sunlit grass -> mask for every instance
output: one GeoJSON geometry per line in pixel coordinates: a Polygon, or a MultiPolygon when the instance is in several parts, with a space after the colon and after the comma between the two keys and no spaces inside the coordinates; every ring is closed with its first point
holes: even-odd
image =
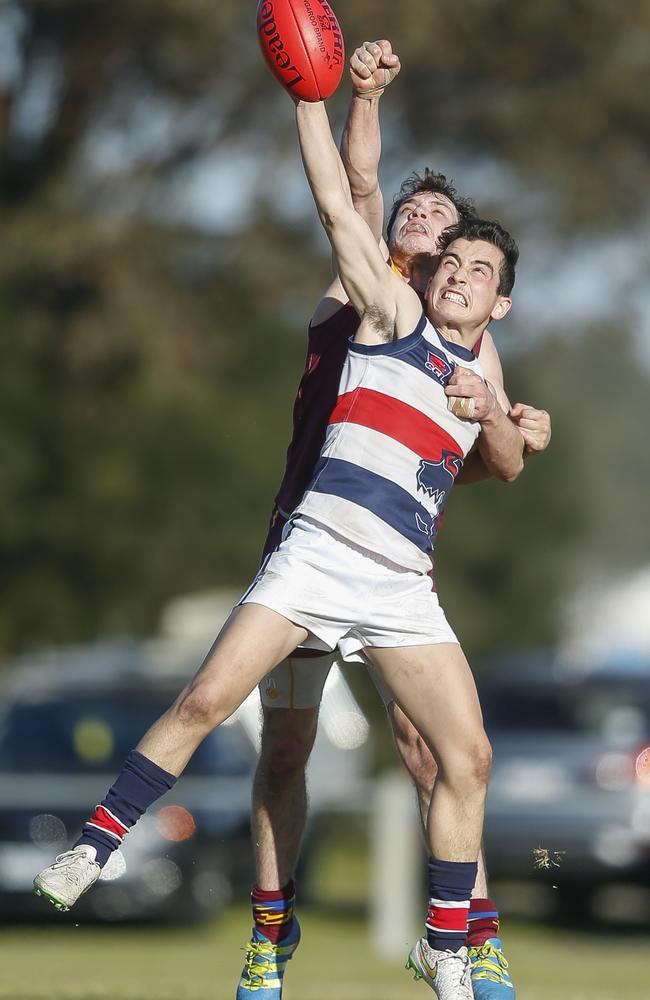
{"type": "MultiPolygon", "coordinates": [[[[249,912],[243,907],[231,908],[220,921],[199,928],[171,929],[65,927],[5,929],[2,934],[2,973],[0,977],[1,1000],[142,1000],[233,1000],[249,929],[249,912]]],[[[520,1000],[648,1000],[647,973],[648,937],[597,937],[510,923],[507,932],[507,949],[520,1000]]],[[[357,918],[328,916],[305,910],[302,915],[303,941],[288,970],[283,1000],[423,1000],[432,993],[422,984],[412,981],[399,962],[381,962],[371,950],[366,922],[357,918]]]]}

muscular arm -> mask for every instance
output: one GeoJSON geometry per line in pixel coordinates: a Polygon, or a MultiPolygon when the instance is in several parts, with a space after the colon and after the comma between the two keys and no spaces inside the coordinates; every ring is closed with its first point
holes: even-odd
{"type": "Polygon", "coordinates": [[[345,170],[349,180],[354,207],[366,222],[378,243],[381,241],[383,228],[384,202],[378,179],[378,168],[381,152],[381,137],[379,121],[379,95],[369,99],[362,99],[353,93],[341,142],[341,154],[345,170]]]}
{"type": "MultiPolygon", "coordinates": [[[[379,96],[368,100],[357,97],[353,92],[347,119],[341,142],[341,157],[349,183],[353,206],[369,227],[377,243],[385,247],[382,240],[383,218],[383,198],[379,185],[377,173],[381,150],[381,141],[378,111],[379,96]]],[[[349,299],[337,273],[335,278],[317,305],[312,317],[312,325],[317,325],[329,319],[349,299]]],[[[332,268],[337,271],[335,259],[332,268]]],[[[388,256],[387,247],[383,256],[388,256]]]]}
{"type": "MultiPolygon", "coordinates": [[[[501,408],[507,411],[509,421],[516,427],[524,442],[524,455],[539,453],[545,450],[551,439],[551,420],[547,411],[537,409],[527,404],[518,403],[511,407],[503,385],[503,372],[497,349],[488,330],[483,335],[479,356],[486,379],[494,389],[501,408]]],[[[484,461],[480,450],[476,449],[468,457],[456,481],[460,485],[468,485],[490,478],[492,474],[484,461]]],[[[483,447],[490,443],[483,439],[483,447]]]]}
{"type": "Polygon", "coordinates": [[[383,256],[369,228],[353,207],[349,184],[341,159],[333,139],[324,104],[299,102],[296,107],[296,117],[300,147],[306,174],[322,224],[327,234],[336,258],[337,269],[346,292],[362,320],[356,339],[367,343],[408,335],[413,329],[421,314],[420,300],[412,289],[386,268],[383,256]]]}
{"type": "MultiPolygon", "coordinates": [[[[387,70],[392,80],[400,70],[400,62],[387,39],[377,42],[366,42],[353,53],[350,62],[350,74],[353,90],[348,116],[341,143],[341,155],[349,183],[353,206],[366,222],[387,259],[388,250],[382,239],[384,205],[378,179],[378,168],[381,152],[381,138],[378,109],[380,93],[368,98],[358,97],[359,93],[386,87],[387,70]]],[[[312,315],[311,324],[316,326],[324,322],[337,312],[349,298],[337,274],[312,315]]]]}
{"type": "Polygon", "coordinates": [[[524,439],[510,419],[498,399],[496,389],[476,373],[457,365],[445,391],[450,400],[450,409],[462,418],[466,413],[481,423],[481,429],[477,442],[478,452],[484,466],[483,476],[476,458],[472,460],[468,468],[464,467],[458,478],[458,482],[474,482],[489,474],[510,483],[517,478],[523,467],[524,439]],[[472,400],[472,410],[468,411],[465,404],[472,400]]]}
{"type": "Polygon", "coordinates": [[[381,134],[379,120],[379,104],[382,92],[400,71],[400,61],[388,40],[382,39],[375,42],[365,42],[355,50],[350,60],[350,75],[353,92],[341,143],[341,156],[349,181],[354,207],[364,219],[378,242],[382,240],[384,204],[378,177],[378,169],[381,153],[381,134]]]}
{"type": "Polygon", "coordinates": [[[506,482],[513,482],[523,469],[523,461],[524,441],[516,426],[511,422],[495,397],[493,409],[481,422],[481,430],[477,443],[478,451],[489,475],[494,476],[506,482]]]}
{"type": "MultiPolygon", "coordinates": [[[[477,478],[465,480],[466,483],[494,476],[509,482],[514,481],[523,469],[523,445],[522,436],[507,415],[510,409],[510,403],[505,391],[502,365],[490,331],[486,330],[483,335],[479,357],[486,381],[493,390],[497,403],[494,418],[481,425],[481,432],[477,444],[477,457],[474,461],[474,474],[477,478]]],[[[473,475],[471,466],[467,475],[473,475]]]]}

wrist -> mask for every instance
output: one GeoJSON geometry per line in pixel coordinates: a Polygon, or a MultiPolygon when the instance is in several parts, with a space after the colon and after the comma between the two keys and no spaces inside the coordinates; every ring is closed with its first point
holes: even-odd
{"type": "Polygon", "coordinates": [[[366,101],[370,101],[381,96],[386,88],[384,86],[376,88],[369,91],[365,91],[353,90],[353,97],[366,101]]]}
{"type": "Polygon", "coordinates": [[[353,87],[353,94],[354,96],[363,100],[372,100],[381,96],[386,88],[394,78],[396,75],[396,71],[384,67],[384,84],[368,90],[359,90],[353,87]]]}
{"type": "Polygon", "coordinates": [[[481,425],[489,427],[495,426],[499,423],[501,414],[505,415],[494,397],[491,397],[492,400],[486,413],[480,421],[481,425]]]}
{"type": "Polygon", "coordinates": [[[485,425],[492,426],[498,424],[502,414],[505,416],[498,402],[495,391],[490,383],[487,379],[483,379],[485,385],[488,391],[488,408],[486,414],[480,421],[481,425],[485,425]]]}

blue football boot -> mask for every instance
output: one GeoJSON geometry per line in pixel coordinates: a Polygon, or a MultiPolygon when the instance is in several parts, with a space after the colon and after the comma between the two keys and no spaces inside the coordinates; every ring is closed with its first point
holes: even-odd
{"type": "Polygon", "coordinates": [[[516,992],[508,971],[508,963],[502,951],[502,942],[497,936],[487,940],[482,946],[468,948],[471,966],[471,980],[475,1000],[515,1000],[516,992]]]}
{"type": "Polygon", "coordinates": [[[276,944],[270,941],[255,928],[247,948],[245,961],[236,995],[236,1000],[280,1000],[286,963],[290,960],[300,941],[300,927],[297,919],[294,915],[292,929],[289,935],[276,944]]]}

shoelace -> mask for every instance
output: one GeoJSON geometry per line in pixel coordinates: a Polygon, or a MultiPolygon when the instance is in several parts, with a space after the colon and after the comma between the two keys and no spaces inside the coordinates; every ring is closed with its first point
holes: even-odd
{"type": "Polygon", "coordinates": [[[474,979],[486,979],[501,984],[507,983],[509,979],[507,975],[508,963],[502,952],[487,941],[482,947],[470,949],[470,957],[476,960],[472,961],[474,979]]]}
{"type": "Polygon", "coordinates": [[[71,850],[55,857],[55,862],[52,866],[53,869],[63,869],[65,878],[68,883],[74,885],[78,885],[81,880],[82,872],[74,866],[74,862],[78,860],[80,856],[75,850],[71,850]]]}
{"type": "Polygon", "coordinates": [[[55,863],[51,866],[54,868],[62,867],[66,865],[69,861],[75,860],[79,855],[75,850],[71,850],[58,855],[55,859],[55,863]]]}
{"type": "Polygon", "coordinates": [[[455,954],[451,955],[445,955],[438,959],[439,964],[449,976],[454,975],[457,980],[456,985],[468,988],[472,985],[470,975],[471,971],[470,966],[461,961],[455,954]]]}
{"type": "Polygon", "coordinates": [[[246,952],[245,965],[248,981],[248,985],[251,991],[257,990],[262,988],[264,984],[264,976],[270,969],[272,960],[275,958],[275,949],[272,942],[264,942],[250,941],[246,952]]]}

